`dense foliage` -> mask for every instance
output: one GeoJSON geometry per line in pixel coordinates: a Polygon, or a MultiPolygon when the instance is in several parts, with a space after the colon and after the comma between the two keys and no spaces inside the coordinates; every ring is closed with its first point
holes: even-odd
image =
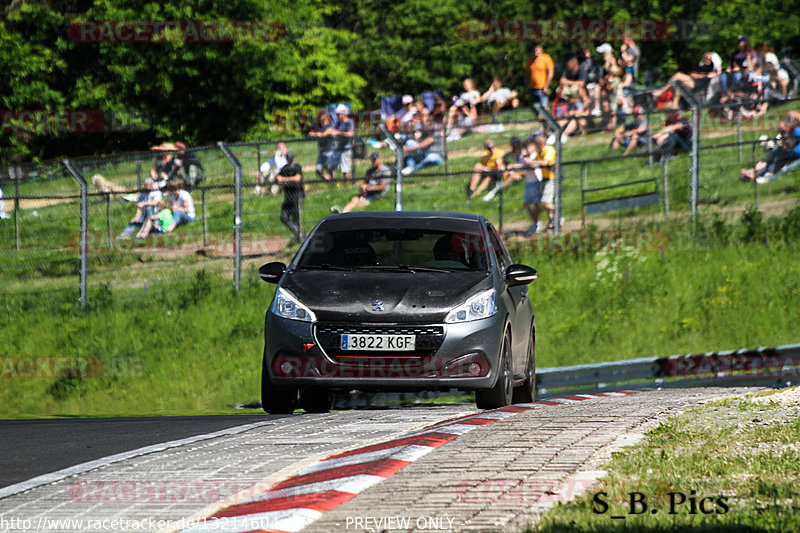
{"type": "MultiPolygon", "coordinates": [[[[463,77],[472,76],[483,90],[497,74],[510,86],[523,89],[523,67],[532,50],[532,38],[476,38],[470,23],[495,19],[522,21],[584,20],[592,19],[684,21],[670,31],[671,38],[642,41],[642,68],[665,70],[690,69],[704,50],[713,49],[727,57],[739,33],[749,34],[753,43],[767,42],[779,52],[787,45],[799,45],[800,14],[788,4],[769,1],[674,2],[605,0],[587,3],[444,0],[429,3],[421,0],[334,0],[324,3],[313,0],[189,0],[175,4],[130,0],[115,2],[108,0],[12,0],[4,11],[0,26],[0,110],[93,110],[123,118],[114,130],[80,134],[63,130],[19,128],[5,122],[0,139],[0,160],[21,161],[39,157],[144,148],[163,139],[182,139],[194,144],[288,135],[279,117],[287,110],[309,110],[335,101],[350,101],[355,109],[377,109],[381,95],[436,89],[448,96],[459,91],[463,77]],[[270,38],[191,42],[167,32],[155,35],[154,42],[83,42],[68,30],[83,21],[266,21],[271,29],[270,38]],[[145,127],[126,127],[124,116],[145,117],[145,127]]],[[[581,34],[544,42],[547,51],[558,61],[577,47],[581,34]]],[[[613,35],[594,36],[593,44],[608,40],[617,48],[620,40],[613,35]]]]}

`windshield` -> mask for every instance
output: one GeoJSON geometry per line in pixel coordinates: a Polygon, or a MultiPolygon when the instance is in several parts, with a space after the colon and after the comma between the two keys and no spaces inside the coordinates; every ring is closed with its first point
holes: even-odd
{"type": "Polygon", "coordinates": [[[296,264],[296,268],[342,269],[379,269],[403,271],[418,269],[423,270],[461,270],[488,271],[488,262],[483,234],[478,231],[453,231],[411,228],[354,229],[328,230],[320,227],[312,236],[304,252],[296,264]]]}

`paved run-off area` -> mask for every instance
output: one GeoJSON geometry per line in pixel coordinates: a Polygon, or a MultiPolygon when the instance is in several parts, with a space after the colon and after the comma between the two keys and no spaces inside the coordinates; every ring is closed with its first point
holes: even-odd
{"type": "MultiPolygon", "coordinates": [[[[521,531],[553,502],[586,488],[612,449],[635,441],[644,429],[660,420],[705,401],[746,391],[742,389],[685,389],[653,391],[551,405],[542,405],[474,429],[425,454],[389,478],[370,487],[302,530],[319,532],[369,530],[402,531],[521,531]]],[[[0,531],[140,531],[178,528],[219,511],[221,498],[233,504],[251,498],[319,459],[339,451],[397,437],[406,432],[446,419],[478,412],[466,405],[389,411],[354,411],[268,420],[238,434],[219,436],[126,459],[32,489],[0,500],[0,531]]]]}

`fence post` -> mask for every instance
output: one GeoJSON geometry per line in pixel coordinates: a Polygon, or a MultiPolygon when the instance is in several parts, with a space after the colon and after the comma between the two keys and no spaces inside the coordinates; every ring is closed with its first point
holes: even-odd
{"type": "Polygon", "coordinates": [[[106,212],[107,222],[108,238],[109,250],[113,250],[114,248],[113,229],[112,225],[111,204],[111,193],[106,193],[105,197],[106,203],[106,212]]]}
{"type": "Polygon", "coordinates": [[[141,171],[142,163],[141,159],[137,158],[136,162],[137,172],[137,190],[141,190],[142,186],[141,171]]]}
{"type": "Polygon", "coordinates": [[[742,120],[741,115],[737,113],[736,119],[735,119],[737,131],[737,150],[738,160],[741,164],[742,160],[742,149],[741,145],[742,141],[742,130],[741,132],[742,120]]]}
{"type": "Polygon", "coordinates": [[[665,218],[669,218],[669,195],[668,178],[667,161],[664,157],[662,160],[663,193],[664,195],[664,212],[665,218]]]}
{"type": "Polygon", "coordinates": [[[680,92],[682,97],[689,103],[692,115],[691,159],[690,175],[691,183],[691,214],[692,234],[695,234],[698,213],[699,193],[699,158],[700,152],[699,148],[700,130],[700,114],[701,108],[700,104],[693,94],[679,81],[674,80],[669,83],[680,92]]]}
{"type": "Polygon", "coordinates": [[[201,187],[201,202],[203,222],[203,244],[204,248],[207,247],[207,218],[206,195],[206,189],[201,187]]]}
{"type": "Polygon", "coordinates": [[[551,113],[538,102],[533,104],[534,110],[540,115],[547,125],[548,129],[555,135],[555,144],[556,158],[554,168],[554,234],[558,236],[561,232],[561,209],[562,146],[561,139],[562,129],[551,113]]]}
{"type": "Polygon", "coordinates": [[[63,163],[72,176],[77,180],[80,186],[81,195],[80,206],[80,299],[82,309],[86,307],[88,298],[88,184],[83,176],[72,163],[69,159],[64,159],[63,163]]]}
{"type": "Polygon", "coordinates": [[[391,148],[395,150],[396,156],[396,184],[395,207],[395,211],[403,211],[403,176],[402,171],[404,163],[404,155],[403,148],[385,124],[379,124],[379,128],[384,135],[386,142],[391,148]]]}
{"type": "Polygon", "coordinates": [[[241,164],[234,154],[230,150],[228,146],[223,141],[219,141],[217,145],[234,167],[234,286],[237,291],[240,289],[241,271],[241,192],[241,164]]]}
{"type": "Polygon", "coordinates": [[[21,247],[20,226],[19,188],[19,180],[21,179],[22,175],[21,167],[9,167],[9,176],[14,182],[14,213],[15,235],[15,243],[16,251],[20,251],[21,247]]]}
{"type": "Polygon", "coordinates": [[[585,192],[587,185],[587,172],[586,163],[585,161],[581,163],[581,229],[585,229],[586,217],[586,205],[585,192]]]}

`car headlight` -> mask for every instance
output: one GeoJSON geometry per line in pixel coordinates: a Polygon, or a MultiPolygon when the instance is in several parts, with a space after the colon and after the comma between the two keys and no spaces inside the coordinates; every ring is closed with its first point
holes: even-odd
{"type": "Polygon", "coordinates": [[[282,288],[278,288],[271,309],[274,314],[283,318],[309,322],[313,322],[317,319],[314,314],[309,308],[304,305],[288,291],[282,288]]]}
{"type": "Polygon", "coordinates": [[[453,323],[464,322],[486,318],[493,316],[498,311],[495,303],[496,293],[494,288],[481,292],[471,297],[463,304],[455,308],[449,312],[445,320],[446,323],[453,323]]]}

